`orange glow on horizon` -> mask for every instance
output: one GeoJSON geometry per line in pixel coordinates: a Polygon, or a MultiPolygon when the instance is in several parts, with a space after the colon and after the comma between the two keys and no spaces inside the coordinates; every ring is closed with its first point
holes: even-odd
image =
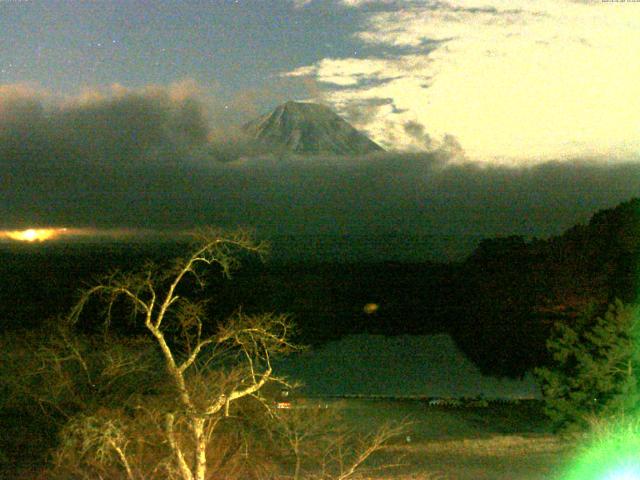
{"type": "Polygon", "coordinates": [[[119,240],[135,239],[182,238],[191,236],[191,232],[187,230],[158,230],[138,228],[106,228],[84,227],[60,228],[49,227],[45,228],[29,228],[22,230],[4,230],[0,229],[0,242],[9,241],[28,243],[42,243],[48,241],[71,241],[83,239],[120,241],[119,240]]]}
{"type": "Polygon", "coordinates": [[[31,242],[41,242],[55,238],[66,231],[64,228],[60,229],[51,228],[39,229],[29,228],[31,229],[22,230],[8,231],[2,232],[2,236],[16,241],[31,242]]]}

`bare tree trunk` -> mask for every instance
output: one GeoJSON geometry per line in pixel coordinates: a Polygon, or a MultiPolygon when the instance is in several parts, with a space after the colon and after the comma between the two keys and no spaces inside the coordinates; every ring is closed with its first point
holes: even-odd
{"type": "Polygon", "coordinates": [[[167,414],[165,426],[166,433],[170,446],[176,457],[180,474],[183,480],[194,480],[194,477],[185,459],[182,451],[176,440],[173,428],[174,418],[173,414],[167,414]]]}
{"type": "Polygon", "coordinates": [[[296,442],[294,446],[295,462],[294,480],[299,480],[301,465],[301,457],[299,445],[297,441],[296,442]]]}
{"type": "Polygon", "coordinates": [[[206,437],[204,433],[204,429],[205,417],[195,417],[193,420],[193,428],[196,446],[195,459],[196,463],[195,468],[195,480],[205,480],[206,469],[207,465],[206,450],[206,437]]]}

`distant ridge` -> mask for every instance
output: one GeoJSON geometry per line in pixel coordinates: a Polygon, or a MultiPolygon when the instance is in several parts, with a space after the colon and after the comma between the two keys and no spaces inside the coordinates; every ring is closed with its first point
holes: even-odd
{"type": "Polygon", "coordinates": [[[319,104],[289,101],[277,107],[273,112],[262,116],[244,125],[244,130],[248,135],[269,147],[286,150],[303,155],[308,154],[361,155],[383,151],[384,149],[357,130],[328,107],[319,104]]]}

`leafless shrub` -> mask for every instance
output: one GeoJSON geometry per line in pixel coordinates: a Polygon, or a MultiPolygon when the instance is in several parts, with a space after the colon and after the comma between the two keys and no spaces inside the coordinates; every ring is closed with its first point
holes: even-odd
{"type": "Polygon", "coordinates": [[[365,434],[359,434],[348,427],[337,409],[322,405],[316,406],[310,405],[306,407],[275,411],[275,430],[285,449],[289,450],[291,459],[287,477],[296,480],[304,479],[323,480],[344,480],[362,477],[366,472],[370,473],[374,470],[384,470],[398,465],[385,462],[374,467],[365,468],[366,464],[375,453],[383,449],[390,440],[405,434],[411,424],[407,420],[396,424],[383,424],[375,431],[365,434]]]}

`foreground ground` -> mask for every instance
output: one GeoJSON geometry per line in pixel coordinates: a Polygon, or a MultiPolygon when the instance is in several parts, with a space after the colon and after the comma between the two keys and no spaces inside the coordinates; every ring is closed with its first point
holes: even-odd
{"type": "MultiPolygon", "coordinates": [[[[372,458],[368,469],[363,472],[365,479],[383,480],[562,480],[562,471],[572,456],[572,445],[549,432],[547,422],[541,412],[541,405],[537,402],[525,402],[518,404],[504,404],[490,403],[485,406],[434,406],[425,401],[409,401],[358,399],[321,399],[321,402],[333,406],[348,425],[360,433],[368,434],[386,422],[411,421],[406,433],[396,438],[382,451],[372,458]],[[393,468],[379,469],[382,464],[393,468]]],[[[8,477],[2,476],[8,472],[0,472],[0,478],[30,479],[41,478],[33,469],[26,468],[19,474],[15,472],[8,477]]]]}
{"type": "Polygon", "coordinates": [[[429,406],[427,402],[412,401],[348,400],[343,403],[342,409],[348,421],[364,432],[385,421],[396,421],[408,418],[412,423],[406,436],[397,439],[372,462],[376,464],[399,464],[385,472],[372,470],[368,476],[376,479],[419,480],[561,480],[563,467],[571,457],[572,445],[549,432],[539,404],[534,403],[508,404],[492,404],[488,406],[467,408],[440,406],[429,406]]]}

